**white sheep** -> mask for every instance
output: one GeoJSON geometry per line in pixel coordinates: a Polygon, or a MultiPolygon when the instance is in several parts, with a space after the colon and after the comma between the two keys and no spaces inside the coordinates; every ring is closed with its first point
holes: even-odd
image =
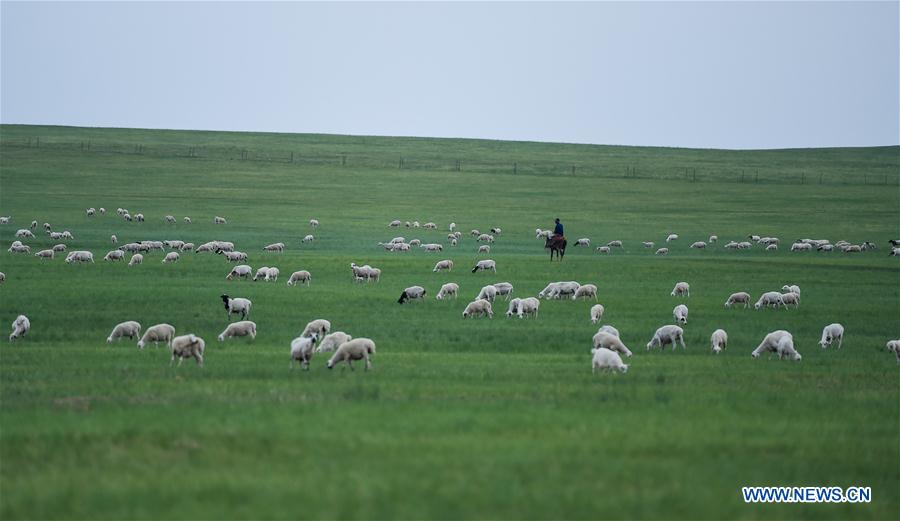
{"type": "Polygon", "coordinates": [[[514,288],[512,284],[508,282],[501,282],[493,284],[493,285],[496,290],[496,296],[505,296],[507,301],[510,299],[514,288]]]}
{"type": "Polygon", "coordinates": [[[145,220],[144,214],[140,213],[138,213],[134,215],[134,220],[137,222],[144,222],[145,220]]]}
{"type": "Polygon", "coordinates": [[[605,311],[605,307],[601,304],[594,304],[590,309],[590,319],[592,324],[596,324],[602,317],[605,311]]]}
{"type": "Polygon", "coordinates": [[[686,282],[677,282],[671,293],[671,296],[685,296],[690,297],[690,285],[686,282]]]}
{"type": "Polygon", "coordinates": [[[315,238],[312,234],[307,234],[306,237],[305,235],[301,241],[301,242],[305,243],[312,242],[316,239],[315,238]]]}
{"type": "Polygon", "coordinates": [[[58,253],[66,251],[67,247],[65,244],[57,244],[52,247],[53,251],[58,253]]]}
{"type": "Polygon", "coordinates": [[[572,296],[572,300],[580,298],[590,298],[592,297],[595,301],[598,300],[598,295],[597,297],[598,290],[597,286],[593,284],[586,284],[578,287],[575,292],[572,296]]]}
{"type": "Polygon", "coordinates": [[[727,333],[722,329],[716,329],[712,334],[710,339],[711,343],[711,350],[714,354],[718,354],[727,347],[727,333]]]}
{"type": "Polygon", "coordinates": [[[664,247],[656,250],[655,254],[658,255],[666,255],[669,253],[669,249],[664,247]]]}
{"type": "Polygon", "coordinates": [[[88,251],[71,251],[67,256],[65,260],[67,263],[82,262],[89,262],[94,263],[93,254],[88,251]]]}
{"type": "Polygon", "coordinates": [[[708,239],[708,243],[713,244],[711,243],[715,243],[719,240],[718,239],[717,235],[710,235],[708,239]]]}
{"type": "Polygon", "coordinates": [[[525,317],[527,315],[537,318],[541,301],[534,297],[528,297],[520,300],[518,307],[518,315],[520,319],[525,317]]]}
{"type": "Polygon", "coordinates": [[[644,248],[650,249],[654,248],[655,244],[654,242],[650,241],[643,241],[642,244],[644,248]]]}
{"type": "Polygon", "coordinates": [[[453,232],[456,228],[456,224],[455,222],[451,222],[449,225],[449,231],[453,232]]]}
{"type": "Polygon", "coordinates": [[[588,248],[591,244],[591,239],[589,238],[580,238],[575,241],[574,246],[588,246],[588,248]]]}
{"type": "Polygon", "coordinates": [[[31,223],[30,228],[33,230],[37,228],[38,222],[35,220],[34,219],[31,223]]]}
{"type": "Polygon", "coordinates": [[[603,332],[619,337],[620,336],[619,332],[614,326],[608,325],[603,325],[598,329],[598,333],[603,332]]]}
{"type": "Polygon", "coordinates": [[[607,243],[606,246],[611,248],[613,247],[622,248],[623,244],[621,240],[614,240],[607,243]]]}
{"type": "Polygon", "coordinates": [[[786,309],[788,305],[793,304],[795,308],[799,307],[800,303],[800,295],[795,293],[789,292],[781,295],[781,301],[786,309]]]}
{"type": "Polygon", "coordinates": [[[657,329],[647,347],[648,352],[653,347],[659,347],[664,351],[666,344],[672,344],[673,351],[676,349],[676,342],[679,342],[684,350],[685,346],[683,336],[683,329],[676,325],[666,325],[657,329]]]}
{"type": "Polygon", "coordinates": [[[401,294],[398,300],[398,303],[401,304],[411,300],[424,300],[426,294],[426,290],[420,286],[412,286],[405,289],[401,294]]]}
{"type": "Polygon", "coordinates": [[[836,340],[838,341],[838,349],[842,348],[842,341],[844,333],[844,327],[838,323],[833,323],[823,328],[821,339],[819,343],[823,349],[827,348],[829,346],[836,340]]]}
{"type": "Polygon", "coordinates": [[[886,347],[888,351],[892,351],[896,354],[897,363],[900,364],[900,340],[891,340],[886,343],[886,347]]]}
{"type": "Polygon", "coordinates": [[[676,240],[680,237],[678,235],[673,233],[674,234],[669,234],[666,239],[667,244],[669,242],[671,242],[676,240]]]}
{"type": "Polygon", "coordinates": [[[219,297],[222,299],[228,320],[232,314],[241,314],[241,319],[243,320],[249,317],[252,305],[252,303],[249,299],[243,298],[231,298],[226,294],[224,294],[219,297]]]}
{"type": "Polygon", "coordinates": [[[6,277],[5,273],[1,272],[0,273],[0,283],[5,282],[6,278],[6,277]]]}
{"type": "Polygon", "coordinates": [[[430,243],[426,244],[421,244],[420,246],[424,251],[429,252],[437,252],[442,251],[443,248],[441,244],[433,243],[430,243]]]}
{"type": "Polygon", "coordinates": [[[474,317],[472,318],[486,315],[490,318],[493,318],[493,312],[491,302],[484,299],[477,299],[467,305],[463,313],[463,318],[474,317]]]}
{"type": "Polygon", "coordinates": [[[170,263],[177,262],[179,259],[179,253],[175,252],[168,252],[162,261],[162,263],[170,263]]]}
{"type": "Polygon", "coordinates": [[[485,271],[490,270],[496,273],[496,263],[494,260],[487,259],[483,260],[477,261],[476,265],[472,268],[471,272],[474,273],[478,271],[485,271]]]}
{"type": "Polygon", "coordinates": [[[450,283],[443,284],[435,298],[438,300],[443,300],[443,299],[452,295],[454,298],[458,298],[459,284],[455,283],[450,282],[450,283]]]}
{"type": "Polygon", "coordinates": [[[46,249],[37,252],[33,255],[42,259],[53,259],[55,255],[55,251],[52,249],[46,249]]]}
{"type": "Polygon", "coordinates": [[[227,338],[242,336],[249,336],[254,340],[257,332],[256,322],[248,321],[237,321],[239,322],[230,323],[222,333],[217,337],[220,342],[225,340],[227,338]]]}
{"type": "Polygon", "coordinates": [[[264,278],[265,283],[270,281],[276,282],[280,274],[279,268],[275,267],[269,267],[264,278]]]}
{"type": "Polygon", "coordinates": [[[776,244],[770,244],[766,246],[765,251],[777,251],[778,249],[778,245],[776,244]]]}
{"type": "Polygon", "coordinates": [[[263,250],[270,252],[283,252],[285,248],[285,244],[282,242],[275,243],[264,246],[263,250]]]}
{"type": "Polygon", "coordinates": [[[745,308],[749,308],[751,298],[748,292],[737,292],[730,295],[726,301],[724,305],[725,308],[730,308],[733,304],[743,303],[745,308]]]}
{"type": "Polygon", "coordinates": [[[774,309],[785,305],[784,304],[783,295],[776,291],[764,292],[753,306],[757,310],[763,307],[769,307],[770,304],[774,309]]]}
{"type": "Polygon", "coordinates": [[[437,225],[435,223],[431,222],[428,222],[421,226],[424,228],[427,229],[437,229],[437,225]]]}
{"type": "Polygon", "coordinates": [[[561,281],[548,284],[538,295],[538,298],[557,299],[574,295],[581,286],[577,281],[561,281]]]}
{"type": "Polygon", "coordinates": [[[452,271],[453,266],[454,264],[452,260],[446,259],[437,262],[433,268],[433,272],[438,272],[443,270],[452,271]]]}
{"type": "Polygon", "coordinates": [[[181,247],[180,250],[183,252],[188,251],[192,251],[195,247],[194,243],[189,242],[185,242],[181,247]]]}
{"type": "Polygon", "coordinates": [[[791,251],[811,251],[813,247],[813,245],[809,243],[793,243],[791,247],[791,251]]]}
{"type": "Polygon", "coordinates": [[[591,349],[592,355],[592,374],[596,374],[596,371],[606,369],[610,371],[618,371],[624,373],[628,371],[628,365],[624,364],[619,354],[606,348],[591,349]]]}
{"type": "Polygon", "coordinates": [[[796,285],[785,285],[781,288],[783,293],[784,292],[789,292],[794,293],[798,295],[801,295],[801,289],[796,285]]]}
{"type": "Polygon", "coordinates": [[[30,320],[24,315],[19,315],[12,323],[12,332],[9,337],[9,341],[12,341],[18,338],[26,335],[30,330],[30,320]]]}
{"type": "Polygon", "coordinates": [[[496,299],[497,292],[496,288],[492,285],[487,285],[482,288],[475,300],[483,299],[492,302],[496,299]]]}
{"type": "Polygon", "coordinates": [[[31,250],[29,246],[21,244],[16,241],[18,243],[13,243],[8,250],[9,252],[14,253],[31,253],[31,250]]]}
{"type": "Polygon", "coordinates": [[[690,246],[691,249],[704,249],[707,247],[707,243],[702,241],[693,242],[690,246]]]}
{"type": "Polygon", "coordinates": [[[129,261],[128,266],[133,266],[138,264],[142,264],[143,260],[143,255],[138,253],[134,253],[136,254],[133,254],[129,261]]]}
{"type": "Polygon", "coordinates": [[[183,221],[187,224],[192,224],[192,220],[189,216],[185,216],[183,219],[183,221]]]}
{"type": "Polygon", "coordinates": [[[30,230],[26,229],[20,229],[16,232],[15,236],[21,238],[34,238],[35,236],[30,230]]]}
{"type": "Polygon", "coordinates": [[[398,227],[402,224],[400,220],[393,220],[395,221],[391,221],[388,226],[391,227],[398,227]]]}
{"type": "Polygon", "coordinates": [[[614,335],[606,332],[597,332],[592,339],[594,349],[601,348],[610,349],[628,357],[632,357],[632,352],[624,344],[618,335],[614,335]]]}
{"type": "Polygon", "coordinates": [[[315,349],[315,353],[335,351],[341,344],[352,340],[352,336],[338,330],[337,332],[331,333],[322,338],[320,344],[315,349]]]}
{"type": "Polygon", "coordinates": [[[99,209],[99,213],[101,214],[105,214],[106,213],[106,209],[104,207],[100,207],[99,209]]]}
{"type": "Polygon", "coordinates": [[[127,337],[132,340],[136,337],[140,335],[141,324],[135,321],[126,321],[116,325],[111,332],[107,339],[107,343],[111,343],[123,337],[127,337]]]}
{"type": "Polygon", "coordinates": [[[112,234],[110,237],[110,239],[111,243],[115,245],[116,244],[118,243],[118,239],[116,234],[112,234]]]}
{"type": "Polygon", "coordinates": [[[149,342],[153,342],[157,348],[160,342],[165,342],[167,346],[171,347],[175,332],[175,328],[169,324],[161,323],[150,327],[146,330],[140,340],[138,341],[137,346],[139,349],[143,349],[149,342]]]}
{"type": "Polygon", "coordinates": [[[518,313],[519,306],[522,299],[518,298],[514,298],[509,301],[509,305],[506,314],[507,318],[509,318],[515,314],[519,314],[518,313]]]}
{"type": "Polygon", "coordinates": [[[346,361],[353,371],[352,361],[357,360],[365,360],[365,370],[368,371],[371,367],[371,362],[370,357],[375,354],[376,348],[375,344],[371,339],[365,338],[355,338],[340,345],[332,356],[327,362],[326,367],[331,370],[338,362],[346,361]]]}
{"type": "Polygon", "coordinates": [[[598,246],[595,250],[595,252],[603,254],[610,254],[612,249],[608,246],[598,246]]]}
{"type": "Polygon", "coordinates": [[[8,224],[11,218],[10,216],[4,216],[0,217],[0,224],[4,224],[2,225],[8,224]]]}
{"type": "Polygon", "coordinates": [[[205,342],[202,338],[192,334],[175,337],[171,342],[170,345],[172,355],[170,365],[178,358],[178,364],[179,368],[183,360],[189,358],[194,358],[199,366],[203,367],[203,356],[205,349],[205,342]]]}
{"type": "Polygon", "coordinates": [[[267,276],[269,268],[270,267],[264,266],[257,269],[253,277],[252,276],[252,281],[256,281],[260,279],[264,279],[267,276]]]}
{"type": "Polygon", "coordinates": [[[477,253],[490,253],[491,249],[492,248],[488,245],[482,245],[478,247],[477,253]]]}
{"type": "Polygon", "coordinates": [[[216,216],[214,218],[214,224],[227,224],[227,220],[224,217],[216,216]]]}
{"type": "Polygon", "coordinates": [[[319,221],[316,219],[310,219],[309,222],[309,226],[315,228],[319,227],[319,221]]]}
{"type": "Polygon", "coordinates": [[[236,262],[247,261],[248,257],[245,252],[232,252],[224,251],[220,250],[218,253],[224,256],[225,259],[230,262],[236,262]]]}
{"type": "Polygon", "coordinates": [[[170,215],[166,215],[164,218],[167,224],[175,224],[176,222],[176,220],[174,216],[170,215]]]}
{"type": "Polygon", "coordinates": [[[683,325],[687,324],[688,313],[689,311],[687,306],[683,304],[678,304],[673,310],[673,317],[675,321],[683,325]]]}
{"type": "Polygon", "coordinates": [[[305,284],[309,287],[311,280],[311,275],[309,271],[304,270],[300,270],[292,273],[287,283],[288,286],[292,286],[296,284],[305,284]]]}
{"type": "Polygon", "coordinates": [[[777,353],[780,359],[787,357],[795,361],[800,361],[802,357],[795,349],[792,336],[789,332],[782,330],[777,330],[766,335],[761,343],[750,355],[754,358],[758,358],[762,352],[773,352],[777,353]]]}
{"type": "Polygon", "coordinates": [[[494,238],[492,235],[488,234],[481,234],[477,237],[476,242],[485,242],[492,243],[494,242],[494,238]]]}

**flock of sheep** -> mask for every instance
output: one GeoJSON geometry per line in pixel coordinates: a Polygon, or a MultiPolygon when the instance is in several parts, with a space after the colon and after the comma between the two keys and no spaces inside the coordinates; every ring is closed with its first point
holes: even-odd
{"type": "MultiPolygon", "coordinates": [[[[512,298],[513,285],[507,282],[486,285],[464,309],[463,318],[494,317],[493,304],[498,297],[505,297],[508,304],[507,317],[537,317],[541,299],[598,299],[598,286],[570,281],[549,283],[536,297],[512,298]]],[[[331,325],[328,320],[318,319],[309,323],[297,338],[291,341],[291,368],[296,361],[306,370],[314,353],[335,351],[327,363],[328,369],[345,360],[351,368],[353,360],[364,360],[366,370],[371,367],[370,357],[375,351],[375,343],[367,338],[354,338],[341,331],[330,333],[331,325]]],[[[212,241],[196,246],[183,240],[129,242],[108,252],[103,259],[110,262],[123,260],[126,252],[132,253],[129,266],[143,264],[143,253],[170,248],[163,258],[162,263],[177,262],[181,251],[220,253],[228,262],[245,262],[249,256],[227,241],[212,241]]],[[[175,328],[168,324],[156,324],[146,330],[136,345],[141,349],[150,343],[164,342],[172,352],[171,363],[193,357],[202,367],[206,341],[194,334],[175,336],[175,328]]],[[[622,341],[616,328],[603,324],[592,338],[592,370],[628,371],[621,356],[632,357],[632,352],[622,341]]],[[[221,295],[227,316],[241,314],[241,321],[230,323],[218,337],[219,341],[242,336],[256,337],[256,324],[248,319],[252,305],[251,300],[221,295]]],[[[682,326],[687,324],[689,309],[684,303],[673,308],[674,323],[657,329],[646,347],[663,349],[668,345],[685,347],[682,326]]],[[[792,333],[780,330],[768,333],[751,355],[755,358],[767,351],[798,362],[802,357],[794,347],[792,333]]],[[[792,244],[791,251],[831,251],[836,248],[847,253],[876,249],[872,241],[856,245],[843,241],[801,239],[792,244]]],[[[800,287],[786,284],[781,290],[763,293],[753,306],[757,308],[800,306],[800,287]]],[[[262,266],[254,272],[249,265],[239,264],[230,270],[225,279],[242,278],[276,282],[281,272],[277,267],[262,266]]],[[[407,251],[417,246],[428,252],[442,251],[443,245],[396,237],[390,241],[378,244],[388,251],[407,251]]],[[[779,238],[750,235],[750,241],[726,243],[725,249],[750,249],[756,242],[768,251],[777,250],[779,238]]],[[[381,269],[351,262],[352,281],[357,282],[380,281],[381,269]]],[[[107,339],[110,343],[124,337],[137,338],[142,327],[137,321],[127,321],[115,326],[107,339]]],[[[844,332],[843,325],[835,323],[825,326],[819,344],[825,349],[834,342],[841,348],[844,332]]],[[[479,244],[478,253],[490,253],[490,246],[503,231],[495,226],[487,234],[473,228],[470,233],[479,244]]],[[[422,286],[411,286],[402,290],[398,303],[425,299],[427,292],[422,286]]],[[[727,347],[728,337],[724,329],[716,329],[710,337],[711,351],[717,354],[727,347]]],[[[13,323],[10,342],[30,331],[30,320],[20,314],[13,323]]],[[[67,253],[66,263],[95,262],[91,251],[78,250],[67,253]]],[[[458,298],[459,285],[452,282],[442,285],[435,299],[458,298]]],[[[751,296],[745,291],[729,295],[725,308],[740,304],[750,307],[751,296]]],[[[287,285],[310,284],[312,276],[307,270],[292,272],[287,285]]],[[[49,223],[43,223],[44,232],[53,240],[73,240],[71,231],[55,232],[49,223]]],[[[38,252],[34,256],[43,259],[53,259],[56,253],[68,250],[64,242],[38,252]]],[[[477,261],[470,272],[497,271],[496,261],[487,259],[477,261]]],[[[144,215],[119,208],[116,213],[127,222],[144,222],[144,215]]],[[[690,285],[679,281],[671,292],[672,297],[690,297],[690,285]]],[[[602,319],[605,309],[599,302],[590,308],[590,321],[595,324],[602,319]]],[[[449,224],[449,246],[456,246],[462,237],[454,222],[449,224]]],[[[36,221],[32,221],[30,229],[20,229],[15,234],[18,239],[35,238],[36,221]]],[[[455,265],[451,259],[436,262],[432,272],[451,271],[455,265]]],[[[8,251],[12,253],[30,253],[30,247],[16,239],[8,251]]],[[[622,248],[622,241],[615,240],[595,249],[608,254],[612,248],[622,248]]],[[[707,242],[693,242],[689,248],[702,249],[719,240],[712,234],[707,242]]],[[[886,346],[900,360],[900,340],[890,340],[886,346]]],[[[283,252],[286,246],[280,242],[263,247],[266,252],[283,252]]],[[[891,255],[900,255],[900,241],[891,240],[891,255]]],[[[550,230],[535,229],[536,238],[549,238],[550,230]]],[[[575,240],[575,246],[591,246],[589,237],[575,240]]],[[[85,215],[105,214],[107,210],[88,208],[85,215]]],[[[678,234],[667,234],[666,244],[679,240],[678,234]]],[[[421,228],[436,230],[437,224],[428,221],[421,228]]],[[[216,224],[228,224],[225,218],[217,216],[212,220],[216,224]]],[[[388,224],[393,228],[404,226],[403,222],[395,220],[388,224]]],[[[416,221],[404,223],[407,228],[420,228],[416,221]]],[[[175,216],[166,215],[165,222],[176,223],[175,216]]],[[[0,217],[0,224],[9,224],[11,217],[0,217]]],[[[312,219],[308,224],[315,229],[319,226],[318,220],[312,219]]],[[[669,248],[656,249],[656,254],[666,255],[669,248]]],[[[309,233],[301,241],[310,242],[316,239],[309,233]]],[[[645,248],[654,249],[654,242],[643,242],[645,248]]],[[[117,235],[111,235],[111,243],[118,244],[117,235]]],[[[0,283],[7,276],[0,271],[0,283]]],[[[182,219],[190,225],[190,216],[182,219]]]]}

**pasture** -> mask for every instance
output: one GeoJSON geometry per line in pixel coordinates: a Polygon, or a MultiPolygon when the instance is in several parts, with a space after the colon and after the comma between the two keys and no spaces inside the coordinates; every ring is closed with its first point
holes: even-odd
{"type": "Polygon", "coordinates": [[[1,230],[0,322],[5,329],[20,312],[31,318],[32,330],[24,339],[0,344],[0,516],[4,519],[549,519],[637,518],[642,519],[892,519],[900,509],[900,368],[884,342],[900,337],[900,258],[889,257],[887,239],[900,238],[899,148],[814,151],[735,152],[392,138],[172,132],[5,126],[0,129],[0,215],[13,217],[1,230]],[[218,150],[271,147],[421,156],[448,164],[467,154],[508,163],[521,156],[551,156],[563,164],[600,160],[647,165],[709,160],[737,172],[744,163],[771,169],[821,164],[835,182],[822,184],[746,183],[587,175],[404,169],[377,162],[320,164],[159,155],[47,145],[88,140],[186,146],[201,142],[218,150]],[[595,283],[606,312],[601,323],[615,325],[634,354],[627,374],[591,374],[591,301],[542,301],[538,319],[505,318],[505,302],[495,302],[493,319],[462,319],[462,310],[484,284],[509,281],[516,297],[534,296],[550,281],[595,283]],[[121,243],[143,240],[230,241],[250,256],[248,265],[280,267],[278,283],[224,280],[232,265],[218,255],[185,253],[176,264],[163,264],[161,252],[146,254],[143,266],[104,262],[114,232],[121,243]],[[315,355],[310,372],[289,369],[289,342],[314,318],[328,318],[335,329],[377,342],[372,371],[324,368],[328,355],[315,355]],[[104,342],[112,327],[123,320],[173,324],[178,334],[195,333],[207,341],[205,366],[170,367],[167,349],[104,342]],[[872,486],[871,504],[744,504],[741,486],[872,486]],[[6,252],[15,232],[38,220],[31,252],[53,246],[39,223],[75,234],[68,248],[91,250],[97,264],[75,265],[6,252]],[[753,297],[795,283],[804,291],[798,310],[723,309],[728,294],[746,290],[753,297]],[[251,298],[258,337],[215,341],[227,324],[219,294],[251,298]],[[690,307],[685,351],[646,351],[645,345],[681,302],[690,307]],[[777,328],[792,331],[801,363],[749,356],[764,336],[777,328]],[[878,243],[879,249],[855,254],[788,251],[792,240],[803,237],[878,243]],[[555,216],[563,221],[570,244],[563,263],[551,263],[533,230],[551,227],[555,216]],[[444,244],[442,253],[384,251],[377,244],[397,236],[444,244]],[[778,252],[724,250],[723,244],[753,234],[781,238],[778,252]],[[822,327],[836,321],[847,328],[842,350],[817,346],[822,327]],[[503,227],[489,255],[478,254],[469,230],[503,227]],[[379,283],[354,284],[349,263],[376,265],[384,271],[379,283]],[[402,288],[418,284],[429,292],[425,303],[396,304],[402,288]],[[670,231],[680,234],[667,257],[654,256],[640,241],[663,242],[670,231]],[[710,355],[709,335],[720,326],[729,333],[729,347],[719,356],[710,355]],[[438,230],[387,228],[392,219],[437,223],[438,230]],[[442,282],[460,283],[459,300],[434,300],[442,282]],[[287,287],[292,270],[310,270],[311,286],[287,287]],[[146,223],[125,222],[114,213],[118,206],[146,215],[146,223]],[[469,273],[477,259],[496,259],[497,273],[469,273]],[[625,244],[607,257],[592,247],[617,239],[625,244]],[[689,299],[669,296],[678,280],[691,283],[689,299]],[[688,244],[718,234],[719,245],[692,251],[688,244]],[[457,247],[447,245],[449,222],[464,233],[457,247]],[[858,181],[871,170],[886,179],[878,187],[858,181]],[[441,258],[455,261],[453,272],[431,273],[441,258]],[[264,253],[261,247],[281,240],[285,253],[264,253]],[[86,217],[85,208],[104,206],[108,214],[86,217]],[[578,237],[591,237],[592,248],[572,247],[578,237]],[[42,147],[18,145],[41,135],[42,147]],[[228,225],[213,225],[215,214],[228,218],[228,225]],[[317,237],[311,245],[299,242],[309,232],[317,237]]]}

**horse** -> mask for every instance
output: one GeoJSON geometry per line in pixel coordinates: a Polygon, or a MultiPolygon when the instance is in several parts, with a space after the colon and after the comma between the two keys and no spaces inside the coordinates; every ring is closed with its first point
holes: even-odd
{"type": "Polygon", "coordinates": [[[563,259],[565,252],[567,241],[564,236],[551,236],[546,239],[545,245],[545,249],[549,248],[551,252],[550,257],[552,263],[554,252],[560,261],[563,259]]]}

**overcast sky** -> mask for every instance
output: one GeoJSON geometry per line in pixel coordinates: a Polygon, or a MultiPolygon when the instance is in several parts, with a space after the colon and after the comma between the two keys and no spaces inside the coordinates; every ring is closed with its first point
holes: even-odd
{"type": "Polygon", "coordinates": [[[900,145],[900,3],[819,2],[442,3],[252,3],[248,2],[156,3],[23,3],[2,1],[0,13],[0,122],[91,126],[456,137],[613,144],[732,148],[765,148],[900,145]]]}

